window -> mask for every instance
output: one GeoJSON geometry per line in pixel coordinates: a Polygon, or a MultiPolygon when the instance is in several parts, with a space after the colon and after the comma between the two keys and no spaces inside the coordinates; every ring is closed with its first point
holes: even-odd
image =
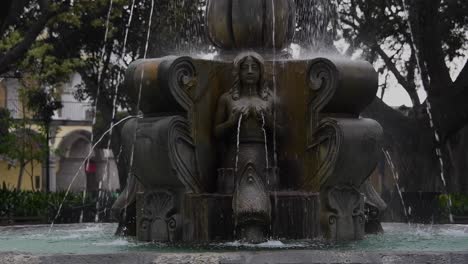
{"type": "Polygon", "coordinates": [[[37,190],[41,189],[41,181],[40,176],[35,176],[35,189],[37,190]]]}

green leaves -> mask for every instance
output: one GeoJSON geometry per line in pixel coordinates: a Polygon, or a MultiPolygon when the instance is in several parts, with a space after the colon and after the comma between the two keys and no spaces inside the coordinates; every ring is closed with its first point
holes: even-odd
{"type": "Polygon", "coordinates": [[[43,89],[38,89],[34,90],[27,90],[28,103],[28,107],[34,114],[34,118],[47,125],[52,121],[52,117],[55,111],[63,107],[62,103],[54,98],[50,93],[48,93],[43,89]]]}
{"type": "MultiPolygon", "coordinates": [[[[97,199],[89,194],[83,204],[82,193],[69,193],[64,201],[65,196],[65,192],[50,193],[29,191],[12,191],[4,188],[0,188],[0,209],[0,217],[35,217],[39,216],[47,218],[49,223],[55,215],[60,205],[63,201],[62,212],[73,211],[80,211],[83,206],[88,207],[94,207],[97,199]]],[[[110,197],[107,205],[111,205],[116,198],[116,197],[109,193],[110,197]]]]}
{"type": "Polygon", "coordinates": [[[452,205],[451,209],[450,207],[450,212],[455,215],[465,216],[468,215],[468,195],[464,194],[451,194],[447,195],[440,195],[439,198],[439,205],[447,214],[449,209],[448,207],[449,201],[449,197],[450,197],[452,205]]]}

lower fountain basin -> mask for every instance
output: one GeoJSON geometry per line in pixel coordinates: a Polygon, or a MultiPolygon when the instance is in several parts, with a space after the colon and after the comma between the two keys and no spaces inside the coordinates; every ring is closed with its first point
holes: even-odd
{"type": "Polygon", "coordinates": [[[0,227],[0,252],[18,252],[30,254],[50,255],[55,254],[102,254],[143,252],[164,253],[185,253],[232,252],[242,250],[253,251],[264,251],[290,249],[313,250],[331,250],[341,252],[428,252],[434,251],[441,252],[468,252],[468,225],[410,225],[398,223],[384,223],[383,227],[386,233],[377,235],[368,235],[364,240],[345,243],[331,244],[322,240],[292,241],[279,241],[273,240],[257,245],[243,243],[235,241],[205,244],[194,244],[188,245],[156,243],[143,243],[130,238],[117,237],[113,235],[117,224],[79,224],[57,225],[49,232],[49,226],[44,225],[36,226],[16,226],[0,227]]]}

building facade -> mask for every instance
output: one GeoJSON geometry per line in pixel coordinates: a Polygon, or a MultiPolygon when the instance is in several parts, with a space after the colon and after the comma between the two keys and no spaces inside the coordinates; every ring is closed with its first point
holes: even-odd
{"type": "MultiPolygon", "coordinates": [[[[69,82],[64,85],[61,97],[63,108],[55,112],[50,128],[50,139],[49,144],[50,150],[49,161],[35,162],[28,165],[21,183],[20,190],[40,190],[61,191],[69,189],[75,192],[86,190],[96,191],[100,188],[113,191],[119,188],[117,169],[112,152],[101,149],[92,150],[91,136],[92,130],[93,107],[90,102],[81,102],[75,99],[74,95],[75,87],[81,83],[81,77],[77,73],[71,77],[69,82]]],[[[19,83],[17,79],[0,79],[0,108],[7,108],[14,119],[20,119],[24,117],[27,111],[21,101],[18,93],[19,83]]],[[[10,189],[16,188],[18,184],[19,169],[14,160],[4,157],[0,157],[0,184],[10,189]]]]}

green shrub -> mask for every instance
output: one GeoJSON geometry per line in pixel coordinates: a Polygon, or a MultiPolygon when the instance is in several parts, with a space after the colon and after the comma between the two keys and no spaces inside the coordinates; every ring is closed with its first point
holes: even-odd
{"type": "MultiPolygon", "coordinates": [[[[63,202],[61,214],[68,214],[66,222],[76,221],[76,215],[80,213],[83,209],[90,211],[94,210],[94,212],[89,212],[89,214],[95,214],[95,210],[97,195],[88,194],[84,202],[83,199],[82,193],[69,193],[64,201],[65,196],[65,192],[50,192],[50,193],[35,191],[19,191],[3,189],[0,188],[0,217],[3,218],[26,217],[44,217],[49,222],[55,217],[59,208],[61,203],[63,202]]],[[[115,194],[108,193],[109,198],[104,200],[108,203],[100,207],[109,209],[115,199],[115,194]]],[[[59,218],[59,222],[63,222],[59,218]]]]}
{"type": "Polygon", "coordinates": [[[464,194],[452,194],[448,195],[440,195],[439,198],[439,204],[441,208],[443,208],[444,211],[448,213],[448,200],[450,196],[452,204],[452,205],[450,209],[451,213],[455,215],[459,215],[463,216],[468,215],[468,195],[464,194]]]}

